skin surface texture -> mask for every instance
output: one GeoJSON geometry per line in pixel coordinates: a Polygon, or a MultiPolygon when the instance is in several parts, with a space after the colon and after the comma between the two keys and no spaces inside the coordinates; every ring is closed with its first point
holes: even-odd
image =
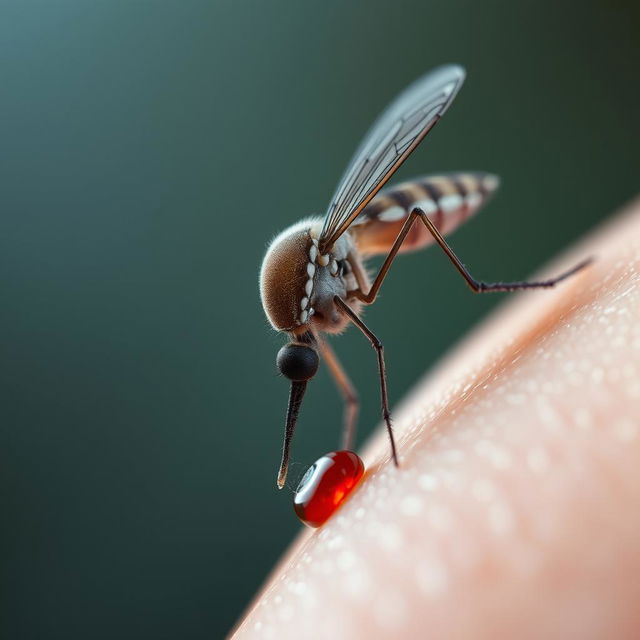
{"type": "Polygon", "coordinates": [[[380,429],[362,454],[367,470],[363,483],[339,512],[317,531],[304,530],[278,565],[233,635],[235,639],[301,638],[560,639],[640,638],[640,341],[640,201],[612,222],[597,231],[541,273],[550,276],[593,254],[594,264],[553,290],[514,295],[417,386],[393,414],[401,469],[390,464],[386,434],[380,429]]]}

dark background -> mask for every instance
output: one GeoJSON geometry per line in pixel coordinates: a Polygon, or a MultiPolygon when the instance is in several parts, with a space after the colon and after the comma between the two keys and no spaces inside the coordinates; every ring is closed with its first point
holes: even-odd
{"type": "MultiPolygon", "coordinates": [[[[268,239],[305,214],[322,212],[350,155],[373,118],[398,90],[429,68],[447,61],[466,65],[469,78],[449,114],[401,170],[401,177],[442,170],[483,169],[501,174],[504,187],[487,211],[455,235],[454,246],[479,278],[494,279],[523,277],[636,193],[638,185],[640,6],[637,2],[387,2],[77,1],[0,3],[0,153],[2,400],[0,475],[3,596],[0,635],[7,638],[217,638],[229,629],[299,527],[292,512],[290,492],[274,488],[288,385],[276,375],[274,357],[283,340],[268,328],[258,300],[257,272],[268,239]]],[[[501,298],[474,298],[438,251],[405,256],[394,268],[379,302],[366,316],[387,347],[391,399],[395,401],[454,342],[501,298]]],[[[310,388],[294,445],[293,481],[317,457],[337,446],[343,407],[323,371],[310,388]]],[[[336,345],[364,398],[361,436],[369,433],[379,418],[374,353],[353,330],[336,345]]]]}

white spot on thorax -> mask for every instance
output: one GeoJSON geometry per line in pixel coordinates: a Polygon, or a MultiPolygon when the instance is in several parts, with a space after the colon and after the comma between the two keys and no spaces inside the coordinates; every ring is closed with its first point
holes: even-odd
{"type": "Polygon", "coordinates": [[[313,279],[308,279],[305,285],[305,293],[307,297],[310,297],[313,290],[313,279]]]}

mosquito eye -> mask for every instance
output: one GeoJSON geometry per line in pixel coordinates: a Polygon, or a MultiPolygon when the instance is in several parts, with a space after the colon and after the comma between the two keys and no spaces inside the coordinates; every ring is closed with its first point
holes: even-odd
{"type": "Polygon", "coordinates": [[[282,347],[277,354],[277,365],[280,371],[284,376],[293,381],[304,381],[313,377],[317,371],[319,363],[319,358],[317,352],[312,348],[303,344],[290,343],[282,347]]]}

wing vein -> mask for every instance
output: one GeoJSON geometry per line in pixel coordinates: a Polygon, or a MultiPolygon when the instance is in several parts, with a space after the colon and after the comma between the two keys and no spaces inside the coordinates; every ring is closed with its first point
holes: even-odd
{"type": "Polygon", "coordinates": [[[448,108],[464,80],[464,69],[455,65],[448,65],[436,69],[414,82],[393,101],[375,122],[354,155],[337,187],[326,213],[320,239],[321,249],[326,252],[348,228],[362,210],[433,127],[448,108]]]}

